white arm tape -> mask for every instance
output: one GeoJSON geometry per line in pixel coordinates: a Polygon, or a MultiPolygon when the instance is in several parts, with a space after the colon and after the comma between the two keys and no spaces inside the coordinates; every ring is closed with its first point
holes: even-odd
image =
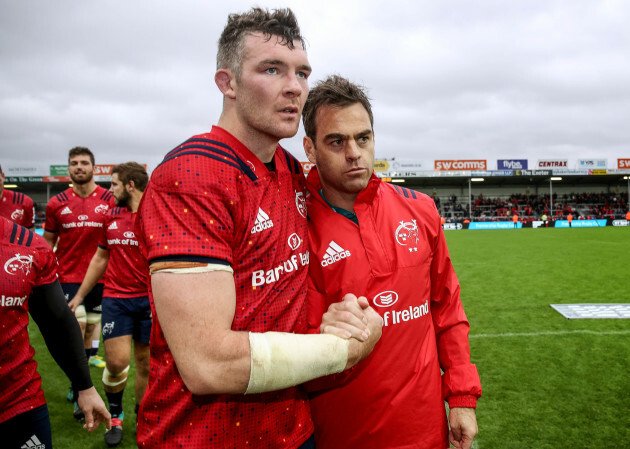
{"type": "Polygon", "coordinates": [[[249,382],[245,394],[260,393],[278,390],[301,384],[310,380],[327,375],[342,372],[347,364],[349,340],[328,334],[298,334],[274,332],[258,333],[249,332],[251,360],[251,369],[249,382]]]}
{"type": "Polygon", "coordinates": [[[186,274],[195,273],[202,273],[216,271],[225,271],[233,274],[233,270],[231,266],[222,264],[208,264],[204,266],[191,267],[185,268],[165,268],[156,272],[165,273],[186,274]]]}

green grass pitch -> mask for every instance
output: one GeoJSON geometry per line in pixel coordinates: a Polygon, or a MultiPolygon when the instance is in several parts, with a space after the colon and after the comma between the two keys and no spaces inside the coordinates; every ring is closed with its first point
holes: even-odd
{"type": "MultiPolygon", "coordinates": [[[[583,449],[623,447],[630,438],[630,320],[568,320],[551,308],[550,303],[630,303],[629,261],[630,255],[630,228],[447,231],[446,235],[453,263],[461,283],[463,301],[471,326],[470,339],[472,358],[479,371],[484,392],[477,409],[479,432],[474,447],[480,449],[583,449]]],[[[72,407],[65,399],[69,382],[52,360],[35,326],[31,326],[31,336],[50,411],[55,448],[104,448],[103,429],[89,435],[71,418],[72,407]]],[[[133,405],[135,401],[132,384],[135,373],[133,366],[125,396],[125,438],[121,448],[135,448],[133,405]]],[[[102,394],[101,369],[91,368],[92,378],[102,394]]]]}

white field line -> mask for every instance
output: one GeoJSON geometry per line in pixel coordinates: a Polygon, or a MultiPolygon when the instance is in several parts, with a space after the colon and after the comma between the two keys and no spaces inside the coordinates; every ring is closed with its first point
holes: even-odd
{"type": "Polygon", "coordinates": [[[587,334],[594,335],[630,335],[630,330],[610,331],[575,330],[571,330],[569,331],[549,331],[525,333],[510,333],[488,334],[473,334],[469,335],[469,339],[482,338],[494,338],[517,337],[533,337],[555,335],[587,334]]]}

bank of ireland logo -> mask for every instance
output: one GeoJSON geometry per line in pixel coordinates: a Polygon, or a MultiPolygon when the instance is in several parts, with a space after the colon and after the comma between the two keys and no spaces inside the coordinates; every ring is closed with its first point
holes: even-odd
{"type": "Polygon", "coordinates": [[[408,248],[410,252],[417,252],[417,244],[419,240],[417,224],[415,218],[409,222],[401,221],[400,224],[396,230],[395,233],[396,242],[400,245],[408,248]]]}
{"type": "Polygon", "coordinates": [[[289,247],[293,250],[296,250],[301,244],[302,243],[302,239],[300,237],[297,233],[294,233],[288,237],[288,243],[289,247]]]}
{"type": "Polygon", "coordinates": [[[88,215],[79,215],[78,218],[80,221],[84,221],[88,219],[89,218],[88,215]]]}
{"type": "Polygon", "coordinates": [[[297,192],[296,190],[296,206],[298,211],[302,217],[306,218],[307,216],[306,200],[303,192],[297,192]]]}
{"type": "Polygon", "coordinates": [[[100,204],[102,205],[97,206],[94,211],[97,213],[106,214],[109,208],[109,206],[104,204],[100,204]]]}
{"type": "Polygon", "coordinates": [[[20,271],[25,275],[29,275],[33,260],[33,255],[22,255],[18,253],[10,259],[5,263],[4,268],[7,273],[11,275],[17,275],[17,272],[20,271]]]}
{"type": "Polygon", "coordinates": [[[124,237],[130,239],[135,238],[135,236],[134,232],[131,231],[127,231],[123,233],[124,237]]]}
{"type": "Polygon", "coordinates": [[[397,293],[393,291],[385,291],[376,295],[373,299],[373,304],[378,307],[389,307],[393,305],[398,301],[399,297],[397,293]]]}

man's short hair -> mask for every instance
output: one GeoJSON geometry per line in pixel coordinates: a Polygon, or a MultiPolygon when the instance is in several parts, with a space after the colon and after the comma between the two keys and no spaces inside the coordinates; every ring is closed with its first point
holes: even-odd
{"type": "Polygon", "coordinates": [[[370,101],[363,86],[357,85],[338,75],[332,75],[321,81],[310,91],[304,106],[302,114],[303,123],[306,135],[315,143],[316,139],[316,116],[318,109],[324,106],[332,106],[341,108],[353,105],[359,103],[365,108],[369,116],[372,128],[374,123],[370,101]]]}
{"type": "Polygon", "coordinates": [[[141,165],[135,162],[127,162],[116,165],[112,170],[112,175],[116,173],[119,179],[123,185],[126,185],[133,180],[135,188],[143,192],[144,192],[149,179],[145,168],[141,165]]]}
{"type": "Polygon", "coordinates": [[[95,159],[93,154],[89,148],[85,147],[78,146],[69,150],[68,158],[68,162],[70,162],[70,159],[76,156],[81,155],[88,155],[90,158],[92,165],[95,165],[95,159]]]}
{"type": "Polygon", "coordinates": [[[258,32],[262,33],[269,41],[274,35],[280,39],[280,43],[292,50],[295,48],[294,40],[299,41],[304,49],[305,45],[304,39],[301,35],[297,20],[291,9],[287,8],[270,10],[255,7],[247,12],[240,14],[230,14],[226,25],[218,41],[217,64],[217,69],[229,69],[235,74],[236,78],[240,80],[243,57],[243,44],[246,36],[258,32]]]}

